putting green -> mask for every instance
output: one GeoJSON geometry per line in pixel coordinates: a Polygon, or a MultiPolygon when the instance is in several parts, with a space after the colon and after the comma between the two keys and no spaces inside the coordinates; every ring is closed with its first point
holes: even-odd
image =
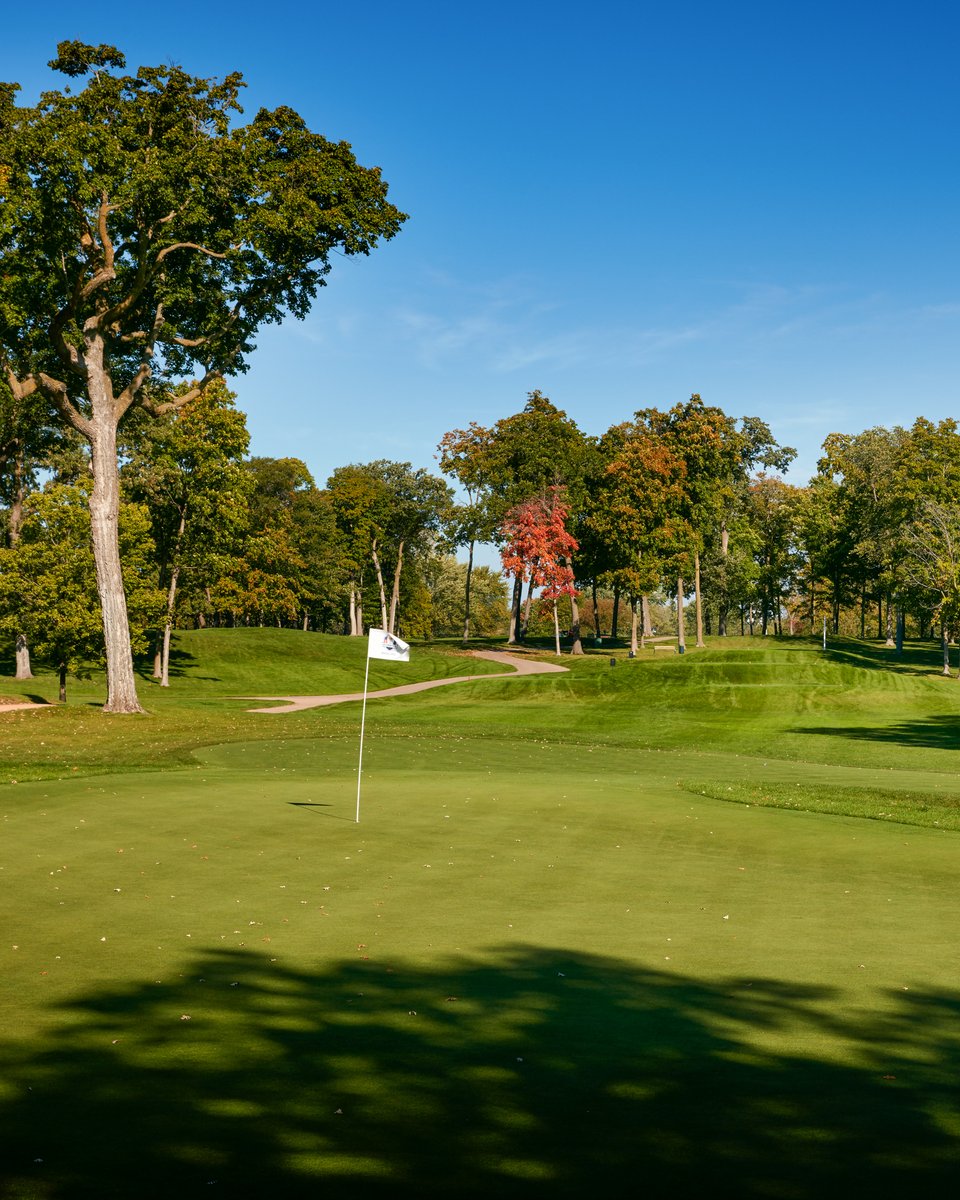
{"type": "MultiPolygon", "coordinates": [[[[767,1196],[950,1194],[960,1133],[956,873],[958,833],[728,804],[678,789],[677,779],[743,774],[737,755],[589,747],[466,735],[372,737],[365,748],[362,823],[354,824],[357,741],[339,736],[238,743],[203,750],[192,769],[18,785],[3,791],[0,885],[7,900],[0,951],[2,1153],[9,1196],[214,1196],[578,1195],[598,1186],[617,1194],[767,1196]]],[[[809,764],[767,761],[778,780],[812,779],[809,764]]],[[[914,767],[909,786],[945,786],[914,767]]],[[[891,772],[845,768],[859,782],[891,772]]]]}

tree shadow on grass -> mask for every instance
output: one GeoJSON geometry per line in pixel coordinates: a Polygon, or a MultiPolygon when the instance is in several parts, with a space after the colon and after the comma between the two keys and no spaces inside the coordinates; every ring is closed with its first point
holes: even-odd
{"type": "Polygon", "coordinates": [[[895,744],[914,747],[945,750],[960,750],[960,717],[953,715],[942,715],[924,719],[874,727],[865,726],[851,727],[828,726],[796,728],[791,732],[895,744]]]}
{"type": "Polygon", "coordinates": [[[942,651],[939,644],[915,642],[904,644],[901,654],[897,654],[895,649],[880,642],[872,642],[851,639],[828,643],[825,658],[832,662],[857,666],[865,669],[891,671],[903,674],[931,676],[942,670],[942,651]]]}
{"type": "MultiPolygon", "coordinates": [[[[168,674],[170,678],[181,678],[197,666],[197,656],[171,645],[168,666],[168,674]]],[[[137,660],[136,668],[138,674],[142,679],[153,680],[154,661],[152,656],[137,660]]],[[[193,677],[217,681],[217,676],[193,677]]]]}
{"type": "Polygon", "coordinates": [[[29,1047],[6,1041],[0,1131],[7,1197],[75,1198],[306,1197],[504,1196],[837,1197],[947,1196],[958,1181],[957,1145],[944,1127],[958,1118],[959,994],[897,994],[882,1017],[845,1014],[829,991],[762,980],[710,984],[609,959],[527,948],[507,948],[478,960],[453,959],[431,968],[360,960],[307,974],[253,952],[227,951],[201,954],[178,979],[89,994],[59,1011],[49,1032],[29,1047]],[[767,1048],[786,1029],[811,1050],[780,1055],[767,1048]],[[824,1039],[849,1048],[843,1062],[816,1054],[824,1039]]]}

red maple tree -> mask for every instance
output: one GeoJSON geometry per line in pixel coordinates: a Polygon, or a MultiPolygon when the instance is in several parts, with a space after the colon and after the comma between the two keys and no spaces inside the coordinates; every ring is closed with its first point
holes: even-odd
{"type": "Polygon", "coordinates": [[[577,540],[565,529],[569,511],[561,498],[561,489],[552,486],[545,495],[527,500],[509,510],[502,524],[501,532],[505,542],[501,555],[504,572],[529,582],[532,588],[542,588],[540,599],[552,603],[557,654],[560,655],[559,625],[556,600],[565,595],[573,596],[575,592],[574,576],[569,560],[579,547],[577,540]]]}

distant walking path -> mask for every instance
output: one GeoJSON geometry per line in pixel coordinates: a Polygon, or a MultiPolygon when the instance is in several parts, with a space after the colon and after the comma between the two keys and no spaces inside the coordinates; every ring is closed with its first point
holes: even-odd
{"type": "MultiPolygon", "coordinates": [[[[368,699],[389,697],[409,694],[435,688],[471,681],[512,678],[528,675],[566,672],[568,668],[555,664],[520,658],[507,653],[491,651],[470,651],[473,656],[502,664],[510,669],[501,673],[478,675],[469,675],[417,682],[367,693],[368,699]]],[[[312,708],[362,700],[364,693],[360,691],[355,693],[319,696],[270,696],[244,697],[248,699],[282,701],[279,705],[251,709],[247,711],[263,713],[288,713],[312,708]]]]}

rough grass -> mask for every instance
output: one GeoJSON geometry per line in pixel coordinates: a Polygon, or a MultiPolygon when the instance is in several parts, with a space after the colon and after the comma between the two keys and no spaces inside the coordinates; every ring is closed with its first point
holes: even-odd
{"type": "Polygon", "coordinates": [[[814,644],[735,643],[673,659],[586,658],[570,675],[462,685],[369,706],[361,823],[354,824],[358,706],[277,716],[248,714],[235,695],[299,693],[296,654],[257,656],[286,639],[272,630],[219,645],[205,634],[182,643],[193,657],[168,693],[145,692],[150,714],[130,719],[103,717],[94,680],[67,709],[0,716],[0,750],[21,783],[0,787],[0,1009],[0,1194],[16,1198],[209,1197],[581,1196],[598,1188],[611,1195],[782,1197],[953,1195],[958,1181],[960,1033],[955,947],[960,905],[955,883],[959,833],[880,817],[955,811],[957,684],[936,677],[936,652],[899,664],[858,645],[825,657],[814,644]],[[844,805],[841,816],[758,806],[763,798],[844,805]]]}

